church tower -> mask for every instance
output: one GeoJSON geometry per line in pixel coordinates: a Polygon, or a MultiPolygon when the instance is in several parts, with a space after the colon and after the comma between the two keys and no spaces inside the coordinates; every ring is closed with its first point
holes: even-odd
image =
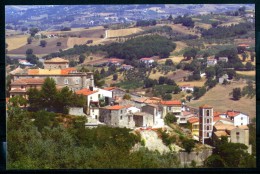
{"type": "Polygon", "coordinates": [[[213,120],[214,116],[213,111],[213,107],[212,107],[208,105],[204,105],[199,107],[199,140],[203,145],[205,142],[205,140],[211,138],[213,129],[213,120]]]}

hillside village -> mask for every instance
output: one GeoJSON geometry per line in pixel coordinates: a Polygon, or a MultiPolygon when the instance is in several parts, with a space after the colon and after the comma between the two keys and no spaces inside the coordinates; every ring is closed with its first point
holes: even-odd
{"type": "MultiPolygon", "coordinates": [[[[109,133],[117,130],[122,133],[127,130],[137,138],[132,138],[127,145],[127,156],[144,147],[153,152],[162,155],[170,152],[174,160],[170,167],[244,167],[242,163],[229,164],[224,157],[215,152],[232,154],[236,151],[222,152],[221,147],[237,150],[247,157],[244,162],[250,167],[254,167],[255,153],[255,141],[251,139],[255,132],[255,121],[256,115],[254,107],[249,109],[240,106],[239,102],[248,101],[252,102],[255,96],[255,80],[254,75],[255,56],[253,38],[247,36],[244,40],[238,36],[239,31],[245,29],[251,32],[254,21],[228,26],[238,33],[234,36],[226,32],[227,36],[238,40],[232,47],[224,45],[222,50],[221,44],[204,46],[204,48],[199,49],[189,42],[193,39],[204,39],[206,43],[209,36],[218,37],[215,31],[185,26],[188,31],[194,30],[192,34],[181,36],[182,38],[189,37],[184,49],[180,48],[183,43],[179,43],[172,28],[177,27],[185,27],[183,22],[176,23],[175,19],[186,21],[187,16],[179,16],[174,19],[169,13],[167,18],[157,20],[155,25],[144,21],[139,21],[142,29],[140,37],[137,31],[121,37],[111,37],[108,33],[114,23],[109,26],[104,26],[103,37],[98,41],[93,38],[86,38],[82,44],[75,44],[69,48],[61,49],[57,52],[50,52],[46,51],[50,44],[48,39],[61,38],[61,33],[49,32],[46,36],[45,43],[36,38],[47,33],[38,31],[29,37],[33,42],[20,47],[9,50],[7,45],[6,66],[7,84],[6,89],[7,95],[6,99],[8,124],[15,126],[20,122],[10,121],[21,119],[14,113],[21,113],[28,117],[27,124],[33,123],[42,136],[47,129],[53,130],[59,125],[74,136],[78,143],[93,148],[84,138],[95,144],[99,140],[91,137],[101,137],[99,142],[110,142],[107,137],[102,137],[107,133],[109,137],[118,136],[109,133]],[[223,87],[230,91],[229,96],[221,97],[223,87]],[[217,98],[204,98],[208,95],[213,95],[217,98]],[[46,53],[40,57],[41,52],[44,48],[46,53]],[[25,58],[20,55],[21,51],[25,53],[25,58]],[[195,32],[200,32],[201,36],[196,36],[195,32]],[[37,43],[41,43],[36,47],[30,47],[37,43]],[[158,27],[154,33],[152,27],[158,27]],[[130,142],[134,145],[129,147],[130,142]],[[103,43],[98,44],[101,39],[103,43]],[[104,40],[109,40],[108,44],[104,40]]],[[[249,13],[240,8],[239,15],[247,20],[253,18],[249,13]]],[[[64,45],[61,39],[59,44],[54,40],[55,46],[64,45]]],[[[31,165],[37,168],[37,164],[29,161],[31,165]]],[[[222,30],[222,24],[215,28],[222,30]]],[[[114,138],[120,147],[119,139],[114,138]]],[[[189,18],[192,22],[197,17],[189,18]]],[[[108,146],[101,147],[97,146],[103,150],[108,146]]],[[[10,132],[14,131],[9,126],[10,132]]],[[[11,134],[10,138],[16,139],[11,134]]],[[[128,134],[123,137],[128,138],[128,134]]],[[[101,166],[105,168],[110,166],[101,166]]]]}

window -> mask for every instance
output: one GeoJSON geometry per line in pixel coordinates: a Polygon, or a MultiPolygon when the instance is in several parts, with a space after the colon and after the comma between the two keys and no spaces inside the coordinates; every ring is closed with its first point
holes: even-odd
{"type": "Polygon", "coordinates": [[[171,108],[173,107],[168,107],[168,111],[171,111],[171,108]]]}
{"type": "Polygon", "coordinates": [[[68,84],[68,79],[64,79],[64,84],[68,84]]]}
{"type": "Polygon", "coordinates": [[[122,120],[122,114],[120,117],[120,120],[122,120]]]}
{"type": "Polygon", "coordinates": [[[120,111],[122,115],[123,111],[123,110],[120,111]]]}
{"type": "Polygon", "coordinates": [[[239,136],[241,134],[238,132],[236,132],[236,135],[239,136]]]}
{"type": "Polygon", "coordinates": [[[207,123],[209,123],[209,120],[211,119],[207,119],[207,123]]]}
{"type": "Polygon", "coordinates": [[[241,117],[241,120],[243,120],[243,117],[241,117]]]}
{"type": "Polygon", "coordinates": [[[97,115],[95,115],[95,119],[97,119],[97,115]]]}
{"type": "Polygon", "coordinates": [[[100,94],[98,94],[98,98],[100,98],[100,94]]]}
{"type": "Polygon", "coordinates": [[[210,110],[206,110],[206,116],[210,116],[210,110]]]}
{"type": "Polygon", "coordinates": [[[207,130],[210,130],[209,127],[210,126],[207,126],[207,130]]]}
{"type": "Polygon", "coordinates": [[[75,84],[79,84],[79,80],[77,78],[75,81],[75,84]]]}
{"type": "Polygon", "coordinates": [[[243,123],[240,124],[243,125],[243,123]]]}
{"type": "Polygon", "coordinates": [[[21,86],[21,89],[25,88],[23,87],[25,86],[21,86]]]}

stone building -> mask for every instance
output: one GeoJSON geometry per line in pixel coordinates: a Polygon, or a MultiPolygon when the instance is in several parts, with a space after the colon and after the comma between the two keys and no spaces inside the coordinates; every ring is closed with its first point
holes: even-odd
{"type": "Polygon", "coordinates": [[[104,123],[113,127],[121,127],[134,128],[135,124],[134,120],[133,119],[133,115],[128,113],[126,109],[132,106],[115,105],[113,106],[107,106],[102,108],[101,107],[99,111],[100,113],[99,118],[98,118],[100,122],[104,123]]]}
{"type": "Polygon", "coordinates": [[[252,154],[252,145],[249,144],[249,128],[245,125],[241,126],[237,126],[226,124],[219,122],[220,123],[216,123],[213,128],[213,136],[212,134],[213,143],[217,142],[215,141],[222,138],[220,137],[223,136],[227,137],[229,142],[235,143],[239,143],[244,144],[248,147],[248,153],[252,154]]]}
{"type": "Polygon", "coordinates": [[[152,127],[154,124],[153,114],[152,116],[151,114],[144,112],[137,112],[133,114],[133,118],[135,125],[135,127],[152,127]]]}
{"type": "Polygon", "coordinates": [[[11,98],[17,95],[20,95],[26,98],[26,94],[28,89],[33,88],[35,88],[40,89],[43,83],[44,83],[44,79],[39,79],[30,78],[26,79],[17,79],[12,81],[10,85],[11,86],[11,90],[9,91],[10,95],[10,99],[11,98]]]}
{"type": "Polygon", "coordinates": [[[69,67],[69,61],[58,57],[54,58],[53,58],[49,60],[45,60],[44,63],[44,68],[47,69],[64,69],[69,67]]]}
{"type": "Polygon", "coordinates": [[[12,80],[12,81],[19,80],[17,79],[22,80],[31,78],[38,79],[44,79],[48,77],[53,78],[55,81],[58,88],[68,87],[73,91],[79,90],[83,88],[89,88],[90,86],[94,87],[94,79],[93,74],[92,72],[86,73],[79,72],[74,68],[67,68],[65,69],[54,69],[50,70],[46,69],[29,69],[25,72],[21,73],[16,73],[11,76],[12,80]]]}

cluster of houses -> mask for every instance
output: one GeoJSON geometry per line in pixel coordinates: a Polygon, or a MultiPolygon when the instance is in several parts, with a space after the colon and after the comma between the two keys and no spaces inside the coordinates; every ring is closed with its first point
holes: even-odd
{"type": "MultiPolygon", "coordinates": [[[[237,111],[228,111],[224,113],[213,112],[213,107],[206,105],[201,106],[199,110],[190,108],[186,106],[178,100],[165,101],[160,98],[154,97],[144,97],[140,95],[128,93],[132,97],[127,100],[123,98],[127,93],[122,89],[115,87],[98,88],[94,86],[94,78],[92,72],[85,73],[83,72],[79,72],[74,68],[68,68],[68,61],[61,58],[53,58],[44,62],[44,69],[16,69],[10,73],[12,78],[11,82],[10,97],[11,98],[17,95],[20,95],[26,98],[27,96],[27,90],[30,88],[36,88],[40,89],[43,83],[45,78],[50,77],[54,79],[58,90],[66,86],[79,95],[83,95],[86,99],[86,103],[84,108],[70,108],[69,113],[73,115],[84,115],[91,119],[93,124],[105,124],[114,127],[125,127],[133,129],[139,127],[164,127],[164,119],[167,113],[173,113],[177,118],[177,124],[191,124],[191,132],[195,139],[206,144],[208,139],[218,139],[222,136],[227,136],[231,142],[238,142],[246,144],[249,148],[249,152],[251,152],[251,147],[248,140],[249,136],[249,131],[247,126],[249,123],[249,116],[237,111]]],[[[185,85],[181,87],[183,91],[188,90],[193,91],[193,86],[185,85]]]]}
{"type": "Polygon", "coordinates": [[[223,113],[219,112],[214,112],[212,107],[208,105],[199,106],[199,110],[196,116],[188,118],[188,121],[191,125],[191,132],[194,138],[198,140],[203,143],[213,143],[213,144],[223,136],[227,137],[230,142],[236,143],[240,143],[244,144],[248,146],[248,152],[251,153],[253,149],[249,143],[249,129],[247,125],[249,124],[249,116],[239,111],[229,110],[223,113]]]}

